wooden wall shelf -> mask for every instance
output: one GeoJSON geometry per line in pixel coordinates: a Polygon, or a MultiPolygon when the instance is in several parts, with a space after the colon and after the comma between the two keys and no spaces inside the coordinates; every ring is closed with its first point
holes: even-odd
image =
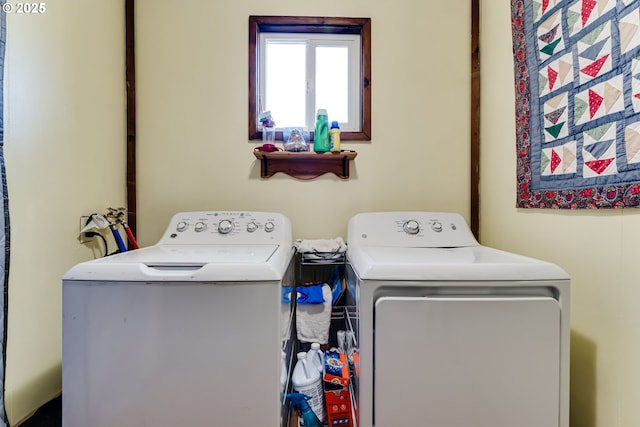
{"type": "Polygon", "coordinates": [[[276,151],[274,152],[267,152],[254,150],[254,154],[261,164],[261,178],[267,178],[273,176],[276,172],[281,172],[296,178],[305,180],[312,179],[327,173],[333,173],[337,176],[343,179],[349,179],[349,161],[354,159],[358,154],[354,151],[331,153],[299,152],[276,151]]]}

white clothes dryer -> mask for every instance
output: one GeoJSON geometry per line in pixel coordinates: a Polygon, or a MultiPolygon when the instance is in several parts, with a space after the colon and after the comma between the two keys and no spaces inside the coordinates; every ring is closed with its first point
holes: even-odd
{"type": "Polygon", "coordinates": [[[285,216],[275,212],[188,212],[175,214],[157,245],[79,264],[63,276],[63,427],[224,426],[279,425],[281,421],[281,377],[282,355],[290,337],[291,307],[282,303],[282,287],[293,285],[294,277],[291,223],[285,216]]]}
{"type": "Polygon", "coordinates": [[[427,426],[450,427],[470,426],[479,427],[569,427],[569,302],[570,280],[566,272],[550,263],[482,246],[476,241],[462,217],[451,213],[413,212],[358,213],[348,224],[347,281],[356,302],[359,317],[358,340],[360,360],[359,393],[359,425],[363,427],[427,426]]]}

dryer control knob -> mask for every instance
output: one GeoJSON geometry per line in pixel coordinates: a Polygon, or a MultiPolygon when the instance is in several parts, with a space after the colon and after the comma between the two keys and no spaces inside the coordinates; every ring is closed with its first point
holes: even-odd
{"type": "Polygon", "coordinates": [[[403,225],[403,229],[406,233],[411,234],[418,234],[420,230],[420,228],[419,223],[415,220],[407,220],[403,225]]]}
{"type": "Polygon", "coordinates": [[[218,225],[218,232],[221,234],[227,234],[231,232],[233,228],[233,224],[231,220],[221,220],[218,225]]]}
{"type": "Polygon", "coordinates": [[[256,223],[252,221],[247,224],[247,232],[251,233],[256,231],[258,227],[256,223]]]}
{"type": "Polygon", "coordinates": [[[197,222],[195,225],[195,231],[198,232],[206,231],[207,227],[206,223],[202,222],[197,222]]]}
{"type": "Polygon", "coordinates": [[[275,225],[273,222],[269,221],[265,223],[264,228],[266,232],[271,232],[275,229],[275,225]]]}
{"type": "Polygon", "coordinates": [[[436,232],[441,232],[443,229],[442,223],[437,221],[431,225],[432,230],[436,232]]]}
{"type": "Polygon", "coordinates": [[[177,223],[176,230],[180,232],[181,232],[185,231],[188,227],[188,223],[184,221],[181,221],[177,223]]]}

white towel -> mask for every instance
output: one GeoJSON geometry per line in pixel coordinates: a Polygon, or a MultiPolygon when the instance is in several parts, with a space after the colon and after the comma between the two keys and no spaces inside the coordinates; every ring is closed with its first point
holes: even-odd
{"type": "Polygon", "coordinates": [[[296,248],[297,252],[305,253],[309,258],[309,255],[318,257],[324,259],[328,259],[332,257],[341,257],[347,249],[347,246],[342,237],[337,237],[334,239],[320,239],[314,240],[302,239],[298,239],[293,242],[293,246],[296,248]]]}
{"type": "Polygon", "coordinates": [[[345,252],[347,248],[345,243],[341,236],[334,239],[318,239],[316,240],[300,239],[295,240],[293,244],[297,251],[305,253],[310,252],[345,252]]]}
{"type": "Polygon", "coordinates": [[[309,343],[316,342],[323,344],[328,344],[329,329],[331,320],[332,300],[332,292],[329,285],[325,284],[322,287],[322,292],[325,302],[322,304],[300,304],[296,305],[296,316],[297,336],[300,341],[309,343]]]}

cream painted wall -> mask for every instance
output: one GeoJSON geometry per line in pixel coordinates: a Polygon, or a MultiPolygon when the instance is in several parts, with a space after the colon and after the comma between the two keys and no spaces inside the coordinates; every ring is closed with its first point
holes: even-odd
{"type": "Polygon", "coordinates": [[[204,1],[137,0],[136,11],[138,138],[138,231],[141,244],[155,243],[175,212],[193,210],[249,210],[282,212],[292,219],[294,238],[327,238],[345,236],[347,220],[358,211],[395,210],[442,210],[459,212],[469,220],[469,181],[470,5],[468,0],[440,2],[368,0],[305,2],[290,0],[277,2],[220,0],[204,1]],[[247,140],[248,80],[248,16],[253,15],[365,16],[372,18],[372,142],[343,142],[343,148],[358,150],[358,156],[351,165],[352,176],[348,181],[329,175],[302,182],[281,173],[262,181],[259,164],[251,153],[255,145],[247,140]]]}
{"type": "Polygon", "coordinates": [[[80,216],[125,204],[125,165],[124,10],[123,1],[76,0],[46,1],[46,12],[41,15],[8,14],[7,19],[7,51],[5,85],[5,154],[9,196],[11,231],[7,365],[5,392],[8,417],[13,426],[45,402],[61,392],[61,276],[74,264],[94,257],[94,251],[77,241],[80,216]]]}
{"type": "Polygon", "coordinates": [[[571,322],[572,326],[571,385],[571,425],[575,427],[637,427],[640,423],[640,368],[637,362],[640,358],[640,311],[637,306],[640,298],[636,267],[640,234],[640,211],[634,209],[572,212],[547,210],[524,210],[515,208],[515,130],[512,51],[510,27],[510,3],[491,0],[481,0],[481,72],[482,110],[481,135],[482,146],[481,175],[481,240],[485,244],[551,261],[563,267],[572,278],[571,322]]]}

